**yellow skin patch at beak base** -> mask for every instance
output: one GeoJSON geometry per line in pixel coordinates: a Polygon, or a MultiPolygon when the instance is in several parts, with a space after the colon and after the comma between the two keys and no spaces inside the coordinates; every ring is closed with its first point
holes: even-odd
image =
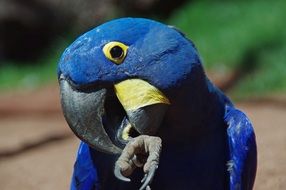
{"type": "Polygon", "coordinates": [[[122,135],[122,139],[127,141],[129,137],[129,133],[131,128],[132,127],[130,123],[128,123],[128,124],[123,130],[122,135]]]}
{"type": "Polygon", "coordinates": [[[115,87],[115,92],[120,102],[126,111],[135,110],[139,108],[154,104],[162,103],[165,104],[170,104],[170,103],[167,97],[165,97],[163,93],[159,90],[147,82],[143,80],[137,79],[129,79],[116,84],[115,83],[114,89],[115,87]]]}

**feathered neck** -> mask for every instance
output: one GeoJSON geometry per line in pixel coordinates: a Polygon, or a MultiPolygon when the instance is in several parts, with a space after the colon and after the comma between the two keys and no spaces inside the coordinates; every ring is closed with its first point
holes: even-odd
{"type": "Polygon", "coordinates": [[[202,134],[206,134],[211,132],[217,128],[222,124],[225,107],[225,103],[227,99],[220,90],[215,87],[209,80],[206,76],[201,65],[200,66],[194,67],[192,71],[171,96],[171,104],[167,113],[160,132],[162,136],[166,136],[169,138],[174,138],[174,140],[190,139],[201,135],[202,134]],[[178,138],[179,135],[182,138],[178,138]]]}

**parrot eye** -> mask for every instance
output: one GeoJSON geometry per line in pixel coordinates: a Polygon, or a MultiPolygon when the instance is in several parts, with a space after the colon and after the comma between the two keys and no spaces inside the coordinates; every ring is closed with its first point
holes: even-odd
{"type": "Polygon", "coordinates": [[[124,44],[123,43],[114,41],[115,42],[110,42],[106,44],[103,48],[103,52],[104,54],[108,59],[116,64],[121,64],[124,60],[127,54],[127,52],[128,46],[127,46],[124,44]]]}
{"type": "Polygon", "coordinates": [[[124,52],[122,48],[118,46],[114,46],[110,51],[110,53],[112,57],[112,58],[117,59],[121,58],[124,54],[124,52]]]}

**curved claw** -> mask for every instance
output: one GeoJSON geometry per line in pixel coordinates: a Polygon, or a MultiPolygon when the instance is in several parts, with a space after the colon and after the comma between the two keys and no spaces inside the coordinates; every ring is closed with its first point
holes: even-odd
{"type": "Polygon", "coordinates": [[[140,187],[140,190],[149,189],[150,189],[149,185],[152,181],[155,174],[155,172],[158,167],[158,165],[154,165],[156,166],[151,166],[150,169],[147,174],[145,174],[143,179],[140,181],[144,184],[140,187]]]}
{"type": "Polygon", "coordinates": [[[146,181],[146,179],[148,175],[146,174],[145,174],[141,181],[142,184],[144,181],[146,181]]]}
{"type": "Polygon", "coordinates": [[[124,176],[129,176],[133,173],[134,169],[142,166],[145,173],[144,178],[140,181],[144,184],[140,188],[140,190],[150,190],[150,185],[152,181],[156,171],[158,167],[162,143],[160,138],[158,137],[143,135],[137,137],[129,141],[129,142],[125,147],[115,164],[115,168],[114,173],[117,178],[123,181],[128,182],[132,180],[124,176]]]}
{"type": "Polygon", "coordinates": [[[117,165],[116,164],[114,171],[114,175],[119,179],[126,182],[130,182],[131,180],[128,178],[122,175],[120,167],[117,165]]]}

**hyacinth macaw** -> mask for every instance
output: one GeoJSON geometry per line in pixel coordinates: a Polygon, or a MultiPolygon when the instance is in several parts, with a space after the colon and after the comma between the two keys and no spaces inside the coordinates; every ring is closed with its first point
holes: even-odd
{"type": "Polygon", "coordinates": [[[162,147],[159,164],[153,179],[148,181],[146,189],[160,190],[183,189],[201,190],[212,189],[249,190],[253,188],[256,171],[256,145],[254,131],[250,121],[244,113],[234,107],[230,100],[217,88],[210,82],[205,74],[198,52],[191,40],[187,39],[184,34],[177,29],[152,20],[137,18],[122,18],[105,23],[82,35],[65,50],[58,65],[58,76],[61,92],[61,98],[64,115],[71,129],[82,141],[79,148],[72,178],[71,189],[80,190],[100,189],[109,190],[132,190],[141,188],[141,180],[144,175],[142,169],[136,168],[129,177],[131,182],[123,181],[115,177],[114,172],[115,163],[129,140],[144,135],[159,137],[162,141],[162,147]]]}

